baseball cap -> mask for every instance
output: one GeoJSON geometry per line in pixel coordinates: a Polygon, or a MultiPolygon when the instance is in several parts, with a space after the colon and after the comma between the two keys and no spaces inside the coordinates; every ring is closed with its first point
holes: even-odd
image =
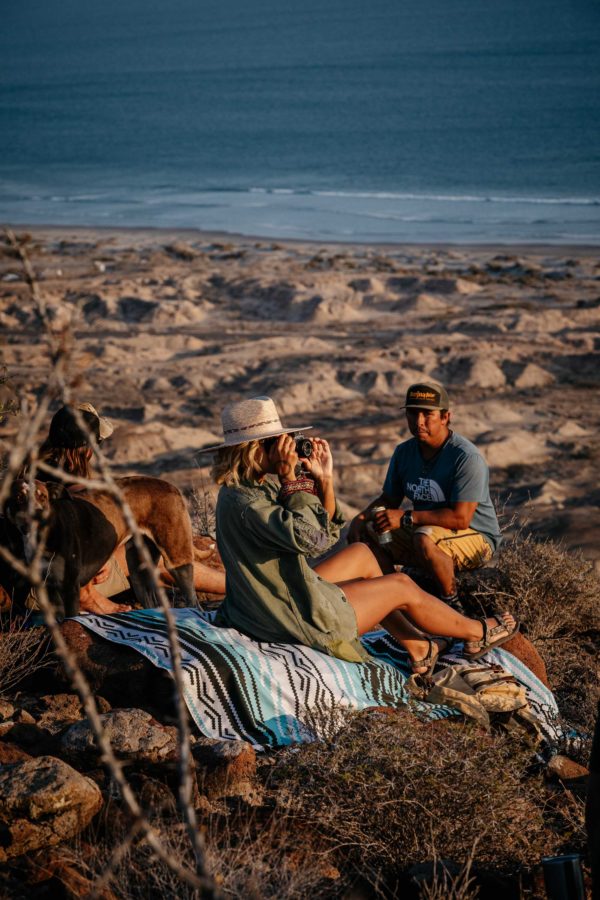
{"type": "MultiPolygon", "coordinates": [[[[63,405],[54,415],[51,421],[49,431],[49,441],[53,446],[71,449],[90,445],[87,435],[78,425],[72,408],[63,405]]],[[[108,420],[100,416],[91,403],[85,402],[77,405],[85,424],[98,443],[113,434],[113,426],[108,420]]]]}
{"type": "Polygon", "coordinates": [[[424,382],[411,385],[407,391],[405,405],[401,408],[405,409],[410,408],[447,410],[450,406],[448,395],[444,387],[439,384],[432,382],[424,382]]]}

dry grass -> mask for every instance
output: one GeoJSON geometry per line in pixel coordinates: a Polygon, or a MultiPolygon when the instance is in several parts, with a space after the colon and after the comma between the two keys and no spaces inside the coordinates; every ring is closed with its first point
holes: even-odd
{"type": "Polygon", "coordinates": [[[187,495],[187,500],[194,534],[205,535],[214,538],[216,533],[215,504],[212,496],[206,486],[202,477],[199,486],[194,487],[192,491],[187,495]]]}
{"type": "Polygon", "coordinates": [[[0,696],[9,700],[15,689],[22,681],[47,664],[48,660],[48,641],[45,629],[24,627],[22,619],[13,619],[8,615],[0,617],[0,696]]]}
{"type": "Polygon", "coordinates": [[[592,732],[600,693],[600,582],[591,563],[580,554],[567,552],[560,544],[517,534],[502,545],[496,559],[496,567],[465,574],[461,579],[461,597],[468,610],[488,613],[495,609],[508,608],[522,622],[523,629],[543,656],[547,666],[549,678],[565,720],[587,733],[592,732]]]}
{"type": "MultiPolygon", "coordinates": [[[[463,862],[468,859],[493,870],[511,872],[528,867],[543,855],[571,847],[582,848],[584,840],[581,809],[575,821],[570,809],[567,823],[558,808],[547,807],[542,779],[527,772],[532,753],[505,737],[492,737],[467,724],[421,723],[406,710],[392,713],[373,712],[351,718],[350,724],[332,741],[307,745],[281,754],[267,782],[283,812],[296,822],[296,832],[314,834],[321,859],[349,874],[370,874],[373,887],[415,864],[436,858],[463,862]]],[[[471,890],[463,881],[461,890],[471,890]]]]}
{"type": "MultiPolygon", "coordinates": [[[[247,900],[285,897],[294,900],[319,895],[318,885],[323,882],[323,873],[303,856],[289,851],[289,843],[296,843],[287,832],[284,817],[274,818],[272,814],[255,814],[246,808],[229,813],[224,806],[222,814],[214,813],[206,818],[202,828],[204,838],[206,868],[221,896],[247,900]]],[[[179,880],[173,870],[154,856],[146,842],[134,840],[113,868],[106,887],[117,900],[163,900],[167,897],[196,900],[205,895],[179,880]]],[[[82,840],[76,840],[61,850],[66,865],[76,870],[93,885],[97,877],[106,870],[114,850],[127,838],[128,821],[119,804],[111,800],[82,840]]],[[[191,866],[193,862],[189,842],[177,814],[176,803],[173,799],[146,809],[148,817],[163,843],[180,865],[191,866]]]]}

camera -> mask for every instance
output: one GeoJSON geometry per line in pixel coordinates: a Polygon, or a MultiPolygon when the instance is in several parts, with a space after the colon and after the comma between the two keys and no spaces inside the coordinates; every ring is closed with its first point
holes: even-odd
{"type": "Polygon", "coordinates": [[[312,441],[304,435],[298,433],[295,437],[295,450],[299,458],[307,459],[312,456],[312,441]]]}

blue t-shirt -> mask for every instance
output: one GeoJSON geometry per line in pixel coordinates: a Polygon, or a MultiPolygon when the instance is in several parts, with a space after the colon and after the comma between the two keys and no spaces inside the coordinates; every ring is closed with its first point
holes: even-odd
{"type": "Polygon", "coordinates": [[[391,500],[399,504],[405,496],[412,501],[415,510],[438,509],[460,501],[478,503],[470,527],[481,533],[494,551],[500,545],[501,537],[497,517],[489,494],[489,474],[487,464],[475,446],[462,436],[452,433],[440,452],[431,460],[425,460],[421,454],[417,440],[412,438],[398,445],[391,459],[382,492],[391,500]]]}

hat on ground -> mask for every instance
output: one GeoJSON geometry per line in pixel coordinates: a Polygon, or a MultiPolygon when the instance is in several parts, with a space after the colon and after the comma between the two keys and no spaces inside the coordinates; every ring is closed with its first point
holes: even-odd
{"type": "Polygon", "coordinates": [[[430,382],[426,383],[419,383],[411,385],[407,390],[405,406],[400,408],[407,409],[414,408],[423,409],[442,410],[440,409],[448,410],[450,406],[448,395],[444,387],[437,383],[430,382]]]}
{"type": "MultiPolygon", "coordinates": [[[[87,435],[78,425],[72,408],[63,405],[54,415],[50,424],[48,441],[54,446],[72,449],[89,445],[89,440],[87,435]]],[[[83,402],[76,406],[88,428],[98,443],[113,434],[114,429],[109,420],[100,416],[91,403],[83,402]]]]}
{"type": "Polygon", "coordinates": [[[224,407],[221,416],[224,442],[217,445],[202,448],[202,453],[255,440],[260,440],[289,433],[309,430],[314,426],[283,425],[274,402],[270,397],[263,396],[235,402],[224,407]]]}

